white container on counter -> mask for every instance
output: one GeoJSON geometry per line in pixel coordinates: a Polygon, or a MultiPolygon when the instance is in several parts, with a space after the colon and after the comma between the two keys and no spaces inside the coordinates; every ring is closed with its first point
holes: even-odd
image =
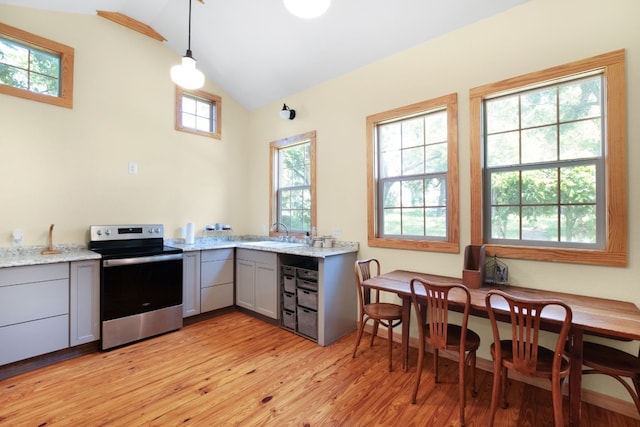
{"type": "Polygon", "coordinates": [[[186,226],[185,233],[185,244],[187,244],[191,245],[195,243],[195,226],[193,222],[189,222],[186,226]]]}

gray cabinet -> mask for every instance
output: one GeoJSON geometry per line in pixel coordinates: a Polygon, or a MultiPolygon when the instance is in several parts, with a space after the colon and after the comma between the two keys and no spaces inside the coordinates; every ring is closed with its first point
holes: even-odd
{"type": "Polygon", "coordinates": [[[200,251],[183,252],[183,317],[188,317],[201,313],[200,290],[200,281],[201,255],[200,251]]]}
{"type": "Polygon", "coordinates": [[[200,292],[201,312],[209,311],[227,307],[234,305],[234,248],[202,251],[201,256],[201,269],[200,292]]]}
{"type": "Polygon", "coordinates": [[[0,365],[9,363],[69,347],[69,263],[56,263],[50,264],[6,268],[0,269],[0,350],[0,365]]]}
{"type": "Polygon", "coordinates": [[[353,267],[356,257],[355,252],[319,258],[291,255],[280,255],[281,271],[280,281],[282,289],[282,326],[315,341],[320,345],[326,346],[356,329],[357,316],[357,295],[355,278],[353,267]]]}
{"type": "Polygon", "coordinates": [[[100,261],[96,260],[90,260],[86,261],[75,261],[70,263],[70,279],[69,283],[70,287],[70,346],[96,341],[100,339],[100,315],[99,311],[100,273],[100,261]]]}
{"type": "Polygon", "coordinates": [[[277,254],[272,252],[242,249],[237,249],[236,258],[236,305],[245,308],[274,319],[279,319],[279,297],[280,293],[278,284],[277,263],[277,254]]]}
{"type": "Polygon", "coordinates": [[[183,252],[183,318],[234,305],[234,248],[229,248],[183,252]]]}

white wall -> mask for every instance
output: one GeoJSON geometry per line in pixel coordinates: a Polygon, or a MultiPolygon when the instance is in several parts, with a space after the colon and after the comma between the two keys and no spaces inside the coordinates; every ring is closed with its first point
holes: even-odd
{"type": "MultiPolygon", "coordinates": [[[[336,227],[342,228],[342,239],[360,241],[359,257],[378,257],[384,270],[405,269],[454,276],[461,276],[462,254],[456,255],[367,247],[365,117],[369,115],[454,92],[458,93],[459,109],[461,251],[470,242],[469,127],[469,89],[474,87],[623,48],[627,55],[627,100],[629,183],[629,267],[619,268],[525,261],[506,260],[510,268],[510,281],[514,284],[624,300],[640,305],[640,266],[637,255],[640,248],[640,229],[635,220],[640,212],[639,169],[633,167],[633,159],[639,159],[640,122],[636,119],[640,113],[640,26],[636,23],[640,12],[640,3],[636,0],[533,0],[501,14],[464,28],[285,99],[298,115],[294,121],[279,121],[274,117],[282,101],[252,113],[252,143],[259,147],[250,160],[256,176],[268,176],[268,160],[262,147],[268,141],[311,130],[317,130],[318,232],[329,233],[336,227]]],[[[254,181],[252,225],[265,222],[268,182],[254,181]]],[[[486,319],[474,319],[471,324],[483,337],[479,356],[489,359],[488,344],[492,340],[486,319]]],[[[601,391],[608,380],[594,376],[585,378],[585,386],[601,391]]],[[[605,391],[622,398],[628,398],[619,385],[613,385],[605,391]]],[[[636,353],[638,342],[624,346],[636,353]]]]}
{"type": "Polygon", "coordinates": [[[119,223],[164,223],[168,237],[180,237],[180,227],[192,220],[199,229],[207,223],[224,222],[241,228],[245,211],[241,188],[248,186],[242,166],[246,149],[249,113],[212,82],[208,81],[204,89],[222,97],[222,141],[174,131],[175,87],[168,76],[170,67],[180,62],[180,57],[162,43],[94,15],[76,15],[0,5],[0,18],[5,23],[75,48],[74,107],[69,109],[0,94],[0,246],[10,246],[12,230],[23,230],[25,245],[46,245],[49,225],[55,223],[54,239],[56,243],[87,243],[90,224],[119,223]],[[138,162],[139,175],[128,175],[127,166],[129,161],[138,162]]]}

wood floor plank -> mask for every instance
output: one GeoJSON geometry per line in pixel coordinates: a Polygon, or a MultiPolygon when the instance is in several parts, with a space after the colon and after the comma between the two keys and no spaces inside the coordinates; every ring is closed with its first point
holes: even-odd
{"type": "MultiPolygon", "coordinates": [[[[113,350],[85,355],[0,381],[0,426],[159,426],[176,425],[209,426],[227,425],[248,426],[456,426],[458,419],[457,366],[452,360],[440,359],[441,382],[437,384],[433,381],[431,353],[426,355],[417,404],[411,405],[410,398],[415,380],[416,350],[411,348],[409,373],[400,369],[398,344],[394,344],[394,372],[388,372],[386,340],[377,340],[373,347],[368,346],[368,337],[364,337],[356,357],[351,357],[355,332],[326,347],[321,347],[308,340],[242,313],[232,312],[184,327],[178,331],[113,350]]],[[[550,391],[513,381],[510,388],[510,408],[497,410],[496,426],[545,426],[553,424],[550,391]]],[[[467,396],[466,418],[468,426],[487,426],[492,382],[491,373],[477,370],[479,396],[467,396]]],[[[584,426],[625,426],[640,427],[640,421],[584,404],[584,426]]]]}

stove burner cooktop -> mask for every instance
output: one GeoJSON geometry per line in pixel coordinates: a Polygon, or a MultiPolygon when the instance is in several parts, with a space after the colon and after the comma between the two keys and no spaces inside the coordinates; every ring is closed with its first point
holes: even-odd
{"type": "Polygon", "coordinates": [[[90,240],[88,246],[89,249],[101,254],[104,259],[115,258],[153,256],[156,255],[182,253],[181,249],[164,245],[164,228],[162,224],[135,224],[131,225],[99,225],[90,227],[90,240]]]}

